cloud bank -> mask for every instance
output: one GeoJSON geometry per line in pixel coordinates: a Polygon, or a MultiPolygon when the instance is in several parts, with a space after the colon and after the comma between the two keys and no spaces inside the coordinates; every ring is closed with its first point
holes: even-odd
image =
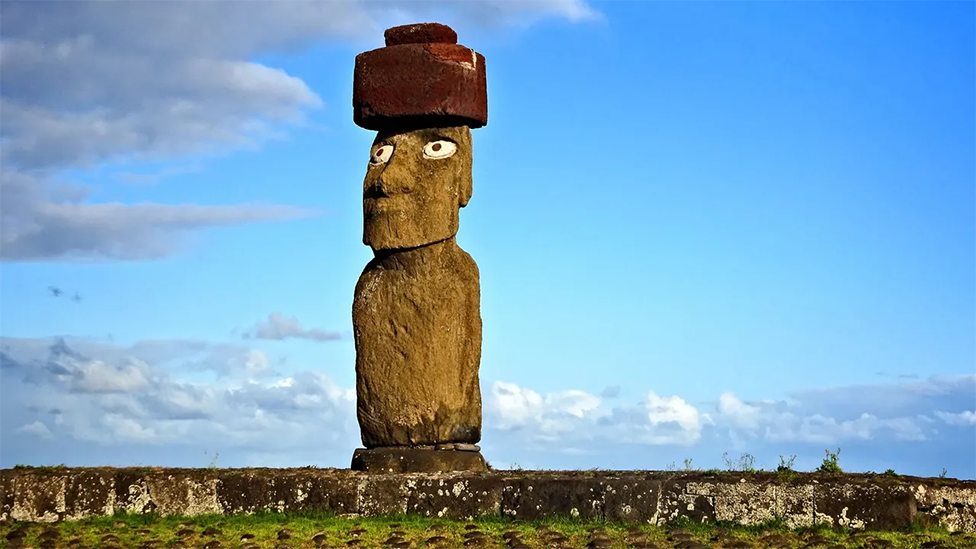
{"type": "MultiPolygon", "coordinates": [[[[0,461],[5,468],[20,463],[205,465],[202,452],[219,452],[222,466],[300,465],[346,466],[353,449],[359,445],[354,388],[341,386],[323,370],[276,371],[277,359],[260,350],[243,345],[190,340],[146,340],[127,347],[79,338],[0,338],[0,461]]],[[[683,457],[696,456],[703,466],[720,466],[716,459],[725,452],[749,452],[760,458],[757,464],[775,468],[777,454],[802,454],[797,467],[813,469],[827,448],[844,447],[844,457],[855,470],[897,468],[899,472],[935,476],[946,466],[954,477],[974,478],[973,451],[976,447],[975,375],[935,377],[911,382],[812,390],[794,393],[781,400],[746,401],[727,391],[713,402],[696,405],[677,395],[660,395],[649,389],[636,403],[581,390],[541,392],[502,380],[484,382],[484,453],[496,467],[515,464],[548,468],[604,467],[662,469],[683,457]]]]}

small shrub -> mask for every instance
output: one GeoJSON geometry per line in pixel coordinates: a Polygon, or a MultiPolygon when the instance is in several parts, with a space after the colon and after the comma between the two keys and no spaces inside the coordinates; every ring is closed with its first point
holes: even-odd
{"type": "Polygon", "coordinates": [[[780,479],[790,482],[798,477],[799,473],[793,469],[794,463],[797,456],[792,454],[788,459],[781,455],[780,456],[780,464],[776,467],[775,472],[780,479]]]}
{"type": "Polygon", "coordinates": [[[754,464],[755,462],[755,457],[748,453],[741,454],[737,461],[733,462],[729,457],[728,451],[723,454],[723,460],[726,465],[726,469],[730,471],[737,471],[753,473],[755,472],[754,464]]]}
{"type": "Polygon", "coordinates": [[[790,456],[788,460],[782,455],[779,456],[780,460],[780,464],[778,465],[776,471],[781,473],[794,471],[793,467],[797,456],[795,454],[790,456]]]}
{"type": "Polygon", "coordinates": [[[821,465],[817,468],[817,472],[824,473],[842,473],[843,471],[839,465],[838,460],[838,456],[841,451],[839,447],[836,452],[830,452],[829,450],[825,450],[826,457],[824,459],[821,465]]]}

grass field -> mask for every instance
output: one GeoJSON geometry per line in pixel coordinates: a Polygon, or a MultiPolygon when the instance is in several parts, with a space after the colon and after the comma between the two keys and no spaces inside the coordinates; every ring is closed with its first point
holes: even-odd
{"type": "Polygon", "coordinates": [[[590,549],[627,548],[693,549],[705,547],[734,549],[765,548],[976,548],[976,534],[951,533],[939,528],[915,528],[898,532],[861,532],[823,527],[792,529],[775,522],[750,527],[682,522],[665,527],[575,521],[570,519],[527,523],[498,518],[461,522],[413,517],[343,518],[328,515],[262,513],[253,515],[208,515],[192,517],[162,517],[151,515],[120,515],[54,524],[6,523],[0,526],[0,547],[51,549],[69,548],[134,549],[193,548],[215,549],[222,548],[260,549],[338,548],[419,549],[426,547],[523,549],[564,548],[590,549]]]}

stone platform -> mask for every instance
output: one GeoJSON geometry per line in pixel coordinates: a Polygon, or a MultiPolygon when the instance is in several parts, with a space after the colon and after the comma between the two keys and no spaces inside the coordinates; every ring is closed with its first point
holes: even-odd
{"type": "Polygon", "coordinates": [[[376,474],[340,469],[17,468],[0,470],[0,519],[45,522],[79,519],[118,512],[182,515],[251,513],[266,510],[282,512],[327,511],[341,515],[366,516],[405,514],[460,519],[487,516],[504,516],[519,520],[534,520],[554,516],[568,516],[582,519],[664,524],[684,517],[697,521],[731,521],[749,526],[779,517],[792,527],[826,524],[861,529],[896,529],[919,523],[942,526],[951,531],[976,532],[976,481],[883,475],[792,473],[736,473],[601,471],[492,471],[481,473],[376,474]]]}
{"type": "Polygon", "coordinates": [[[372,449],[360,448],[355,450],[351,464],[352,470],[376,473],[443,473],[464,471],[482,473],[488,470],[486,461],[479,451],[422,449],[412,448],[381,447],[372,449]]]}

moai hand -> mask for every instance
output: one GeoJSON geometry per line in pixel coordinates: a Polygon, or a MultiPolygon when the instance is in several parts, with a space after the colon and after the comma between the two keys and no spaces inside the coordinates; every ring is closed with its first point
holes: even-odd
{"type": "Polygon", "coordinates": [[[481,350],[480,284],[477,264],[455,243],[460,210],[472,195],[472,156],[470,128],[483,126],[488,121],[484,60],[478,53],[456,44],[456,34],[448,27],[436,23],[390,28],[386,33],[387,46],[357,56],[353,101],[356,124],[379,131],[372,147],[363,189],[364,243],[372,248],[375,256],[362,273],[354,293],[353,320],[356,345],[357,411],[365,450],[356,450],[352,468],[366,470],[403,471],[486,470],[477,445],[481,435],[481,400],[478,373],[481,350]]]}

